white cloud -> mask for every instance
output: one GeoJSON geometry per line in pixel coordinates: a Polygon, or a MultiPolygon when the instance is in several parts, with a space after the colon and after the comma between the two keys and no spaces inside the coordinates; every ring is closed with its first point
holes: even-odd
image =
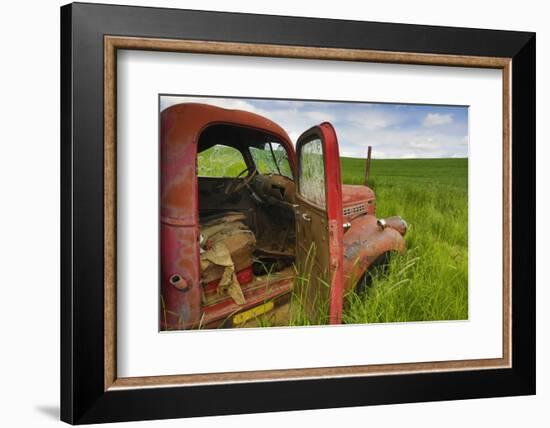
{"type": "Polygon", "coordinates": [[[423,126],[427,127],[438,126],[448,124],[452,124],[453,120],[452,114],[429,113],[423,118],[423,126]]]}
{"type": "Polygon", "coordinates": [[[423,138],[419,138],[415,137],[409,144],[411,148],[412,147],[416,149],[420,149],[427,150],[431,149],[438,148],[441,146],[440,142],[431,137],[423,138]]]}
{"type": "Polygon", "coordinates": [[[462,136],[453,135],[445,132],[445,128],[439,128],[436,132],[425,128],[407,129],[383,129],[372,131],[359,127],[340,127],[336,129],[341,153],[345,153],[347,156],[365,158],[368,144],[373,147],[373,158],[400,158],[404,156],[408,158],[420,158],[449,157],[455,153],[459,157],[467,157],[467,145],[463,144],[462,136]]]}
{"type": "Polygon", "coordinates": [[[389,127],[398,124],[402,120],[398,115],[387,112],[382,112],[369,109],[365,112],[361,112],[349,114],[346,116],[346,120],[356,125],[358,125],[366,129],[371,131],[388,128],[389,127]]]}
{"type": "Polygon", "coordinates": [[[309,111],[302,114],[306,115],[305,116],[317,123],[321,123],[325,121],[332,122],[336,119],[335,118],[334,116],[325,112],[319,111],[309,111]]]}

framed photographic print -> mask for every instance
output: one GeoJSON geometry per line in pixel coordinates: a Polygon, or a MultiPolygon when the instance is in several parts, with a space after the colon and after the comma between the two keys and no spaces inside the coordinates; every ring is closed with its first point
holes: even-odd
{"type": "Polygon", "coordinates": [[[62,149],[61,420],[75,424],[531,394],[535,394],[535,196],[535,35],[531,33],[75,3],[61,8],[62,149]]]}

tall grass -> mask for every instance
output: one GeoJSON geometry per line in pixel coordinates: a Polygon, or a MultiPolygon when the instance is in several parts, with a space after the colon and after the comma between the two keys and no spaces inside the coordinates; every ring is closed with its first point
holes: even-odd
{"type": "Polygon", "coordinates": [[[312,242],[304,261],[298,261],[294,266],[296,274],[293,288],[289,305],[289,315],[288,326],[295,326],[322,325],[329,323],[329,309],[330,283],[326,274],[316,271],[315,266],[315,258],[317,249],[312,242]]]}
{"type": "MultiPolygon", "coordinates": [[[[372,160],[370,185],[376,192],[378,217],[400,215],[407,221],[409,228],[406,236],[407,252],[404,256],[392,257],[386,272],[380,272],[374,277],[371,285],[364,294],[348,293],[345,300],[344,323],[365,323],[468,319],[468,202],[467,159],[413,159],[409,160],[372,160]]],[[[342,158],[343,183],[361,184],[365,165],[363,159],[342,158]]]]}

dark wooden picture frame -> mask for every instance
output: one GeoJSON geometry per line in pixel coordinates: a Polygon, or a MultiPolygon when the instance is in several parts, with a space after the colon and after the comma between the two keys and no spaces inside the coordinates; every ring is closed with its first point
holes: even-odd
{"type": "Polygon", "coordinates": [[[256,15],[76,3],[61,8],[61,376],[61,419],[74,424],[229,414],[531,394],[535,394],[535,34],[531,33],[256,15]],[[476,67],[501,69],[503,74],[503,227],[503,358],[490,360],[450,361],[371,366],[359,366],[140,378],[116,378],[116,50],[125,49],[297,58],[476,67]]]}

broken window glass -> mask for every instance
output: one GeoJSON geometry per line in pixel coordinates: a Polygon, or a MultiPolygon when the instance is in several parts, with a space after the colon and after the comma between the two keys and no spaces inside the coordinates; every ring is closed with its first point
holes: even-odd
{"type": "Polygon", "coordinates": [[[273,142],[269,142],[259,147],[255,147],[251,146],[249,149],[258,172],[262,174],[274,174],[283,175],[292,178],[292,174],[286,150],[281,144],[273,142]]]}
{"type": "Polygon", "coordinates": [[[240,151],[232,147],[217,144],[197,154],[197,164],[198,168],[197,175],[201,177],[236,177],[242,172],[246,170],[247,166],[240,151]]]}
{"type": "Polygon", "coordinates": [[[309,201],[322,208],[326,207],[325,198],[325,176],[322,141],[317,138],[307,142],[301,146],[299,180],[299,191],[301,195],[309,201]]]}

